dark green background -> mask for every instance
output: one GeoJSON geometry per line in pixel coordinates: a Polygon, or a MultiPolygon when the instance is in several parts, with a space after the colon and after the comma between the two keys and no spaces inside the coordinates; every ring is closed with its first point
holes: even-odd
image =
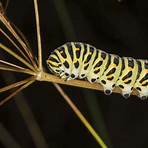
{"type": "MultiPolygon", "coordinates": [[[[46,60],[49,54],[52,50],[68,41],[79,41],[88,43],[107,52],[117,54],[121,56],[131,56],[137,58],[148,59],[148,5],[147,0],[123,0],[119,2],[116,0],[73,0],[40,0],[39,5],[43,50],[43,60],[45,68],[46,66],[46,60]],[[63,2],[64,2],[67,10],[67,16],[63,16],[63,2]],[[70,20],[66,20],[68,14],[70,20]],[[66,21],[62,23],[62,19],[66,21]],[[58,10],[62,13],[58,13],[57,8],[58,10]]],[[[118,148],[144,148],[148,147],[148,143],[147,139],[148,135],[148,104],[147,100],[143,101],[133,96],[126,100],[120,94],[113,94],[110,96],[106,96],[101,92],[90,90],[85,90],[81,88],[62,86],[64,89],[77,105],[87,118],[98,130],[109,147],[118,148]],[[94,104],[95,101],[95,107],[100,112],[93,112],[93,116],[90,111],[94,104]],[[99,122],[94,120],[98,117],[99,122]],[[87,103],[92,101],[92,103],[87,103]]],[[[55,89],[51,83],[37,82],[23,92],[29,105],[32,110],[39,125],[50,148],[98,148],[97,144],[69,107],[55,89]]],[[[33,0],[10,0],[7,10],[7,15],[14,24],[20,28],[27,38],[35,54],[37,50],[36,41],[35,22],[33,4],[33,0]]],[[[20,145],[24,148],[33,148],[35,147],[26,125],[14,101],[1,108],[0,109],[0,121],[5,126],[20,145]]],[[[1,144],[0,148],[4,148],[1,144]]]]}

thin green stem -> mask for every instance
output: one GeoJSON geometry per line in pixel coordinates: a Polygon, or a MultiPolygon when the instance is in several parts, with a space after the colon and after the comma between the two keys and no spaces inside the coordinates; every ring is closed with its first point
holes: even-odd
{"type": "Polygon", "coordinates": [[[65,95],[65,93],[59,85],[55,83],[53,83],[53,84],[62,96],[72,109],[75,113],[77,116],[85,126],[95,139],[99,145],[103,148],[107,148],[107,146],[103,141],[99,135],[93,128],[90,124],[82,114],[80,111],[71,100],[68,96],[66,93],[65,95]]]}

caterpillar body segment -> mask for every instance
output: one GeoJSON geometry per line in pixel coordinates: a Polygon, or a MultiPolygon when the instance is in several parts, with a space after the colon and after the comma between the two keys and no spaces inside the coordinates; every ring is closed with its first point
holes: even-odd
{"type": "Polygon", "coordinates": [[[69,78],[69,74],[71,73],[73,65],[73,62],[70,55],[72,54],[69,54],[69,49],[66,45],[62,45],[64,46],[61,46],[55,51],[56,53],[59,57],[60,63],[61,63],[60,68],[60,77],[64,79],[68,79],[69,78]]]}
{"type": "MultiPolygon", "coordinates": [[[[92,49],[90,52],[89,45],[83,44],[81,42],[82,47],[81,45],[81,51],[82,49],[81,54],[82,52],[81,58],[80,62],[79,60],[80,68],[78,77],[81,79],[87,78],[86,77],[86,75],[88,70],[87,69],[89,65],[88,64],[87,60],[89,60],[89,55],[92,54],[92,49]]],[[[79,44],[78,42],[77,44],[79,44]]]]}
{"type": "Polygon", "coordinates": [[[130,57],[123,57],[122,60],[122,65],[121,74],[118,81],[117,80],[116,86],[120,86],[119,87],[122,91],[122,95],[126,98],[130,97],[131,92],[132,93],[134,86],[135,83],[137,78],[138,72],[138,65],[136,60],[130,57]]]}
{"type": "Polygon", "coordinates": [[[143,100],[147,98],[148,94],[148,60],[137,60],[138,66],[138,71],[139,71],[136,82],[135,81],[134,87],[139,93],[139,97],[143,100]]]}
{"type": "Polygon", "coordinates": [[[100,83],[100,79],[104,72],[106,68],[107,62],[108,64],[109,56],[106,52],[105,52],[101,50],[96,49],[97,52],[96,55],[95,59],[92,65],[90,70],[89,71],[87,75],[87,79],[90,83],[94,83],[96,82],[100,83]]]}
{"type": "Polygon", "coordinates": [[[111,54],[109,54],[109,58],[108,63],[106,66],[106,69],[102,76],[101,75],[100,82],[104,88],[104,91],[106,95],[110,95],[111,94],[113,89],[115,88],[116,84],[117,81],[121,73],[122,61],[122,60],[119,56],[111,54]]]}
{"type": "Polygon", "coordinates": [[[91,83],[99,83],[103,86],[104,90],[104,93],[108,95],[111,94],[115,86],[119,87],[121,89],[122,95],[127,99],[135,88],[138,92],[141,99],[146,99],[148,96],[148,60],[137,60],[131,57],[120,57],[117,55],[107,53],[99,49],[96,49],[94,46],[87,44],[79,42],[69,42],[59,47],[52,52],[47,60],[47,64],[49,68],[50,71],[56,75],[66,80],[79,79],[85,79],[89,81],[91,83]]]}
{"type": "Polygon", "coordinates": [[[94,58],[95,54],[96,56],[96,51],[95,47],[92,46],[87,44],[86,46],[83,46],[82,43],[71,43],[75,49],[76,49],[74,53],[75,53],[75,57],[76,57],[74,60],[74,65],[73,70],[71,74],[72,77],[74,74],[75,78],[86,78],[90,69],[92,65],[92,62],[94,62],[90,59],[94,58]],[[74,70],[76,69],[77,71],[74,70]]]}

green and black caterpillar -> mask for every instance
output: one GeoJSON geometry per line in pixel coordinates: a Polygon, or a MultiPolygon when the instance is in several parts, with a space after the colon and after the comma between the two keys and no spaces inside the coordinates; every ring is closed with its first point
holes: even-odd
{"type": "Polygon", "coordinates": [[[66,80],[70,80],[78,78],[79,79],[86,79],[91,83],[99,83],[103,86],[105,95],[110,95],[115,86],[117,86],[121,89],[122,93],[122,95],[126,98],[130,97],[131,92],[132,93],[133,89],[137,90],[141,99],[146,99],[148,96],[148,60],[136,59],[135,59],[131,57],[121,57],[117,55],[113,54],[106,53],[106,52],[99,49],[96,49],[94,46],[87,44],[79,42],[69,42],[59,47],[52,52],[47,60],[47,63],[49,68],[51,72],[60,77],[66,80]]]}

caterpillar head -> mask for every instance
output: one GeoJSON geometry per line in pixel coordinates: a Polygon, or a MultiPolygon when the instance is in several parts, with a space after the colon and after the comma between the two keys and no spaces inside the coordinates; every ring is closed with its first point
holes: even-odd
{"type": "Polygon", "coordinates": [[[46,61],[47,64],[50,71],[54,74],[58,76],[60,76],[60,75],[62,72],[63,71],[62,64],[58,58],[53,54],[52,53],[46,61]]]}

